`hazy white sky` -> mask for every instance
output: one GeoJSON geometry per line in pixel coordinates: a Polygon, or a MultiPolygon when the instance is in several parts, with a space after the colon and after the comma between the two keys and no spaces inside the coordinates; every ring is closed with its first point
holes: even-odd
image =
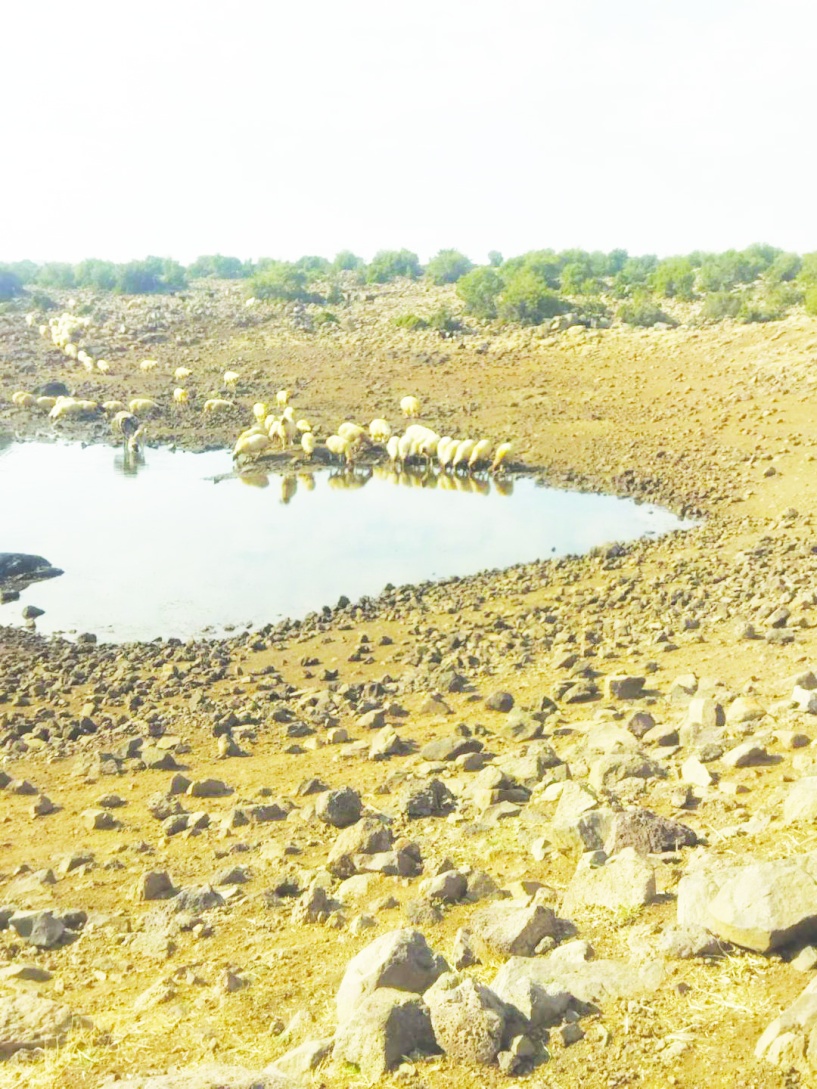
{"type": "Polygon", "coordinates": [[[328,255],[348,247],[368,258],[379,248],[408,247],[425,259],[442,247],[458,247],[479,261],[493,248],[507,255],[545,246],[666,253],[768,242],[800,251],[817,250],[815,103],[817,99],[817,4],[810,0],[201,0],[42,0],[4,5],[0,62],[4,86],[0,183],[0,260],[109,258],[123,261],[150,253],[186,259],[216,251],[242,257],[328,255]]]}

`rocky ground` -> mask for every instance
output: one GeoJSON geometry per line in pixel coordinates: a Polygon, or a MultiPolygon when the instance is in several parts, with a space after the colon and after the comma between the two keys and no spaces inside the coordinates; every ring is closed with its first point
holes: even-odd
{"type": "Polygon", "coordinates": [[[476,326],[453,338],[395,329],[391,316],[456,305],[452,291],[417,285],[349,289],[332,322],[316,326],[314,308],[246,306],[239,287],[213,285],[169,300],[75,297],[88,317],[87,351],[110,361],[111,373],[88,375],[44,342],[17,307],[0,314],[0,429],[25,438],[49,433],[111,442],[104,420],[50,421],[10,403],[11,394],[57,380],[92,400],[150,395],[160,403],[147,440],[198,446],[231,443],[257,401],[288,385],[298,408],[328,435],[340,419],[398,418],[399,397],[416,393],[432,428],[515,441],[515,457],[553,481],[641,496],[702,516],[696,529],[666,539],[432,585],[405,588],[225,641],[114,646],[46,640],[17,628],[0,633],[0,867],[0,1085],[167,1089],[265,1086],[450,1085],[779,1087],[817,1082],[817,1000],[809,989],[817,961],[817,615],[813,383],[817,322],[796,316],[771,326],[697,326],[689,314],[678,328],[507,332],[476,326]],[[235,408],[215,419],[200,411],[228,368],[240,373],[235,408]],[[174,368],[190,367],[190,403],[173,407],[174,368]],[[137,364],[148,355],[160,366],[146,375],[137,364]]]}

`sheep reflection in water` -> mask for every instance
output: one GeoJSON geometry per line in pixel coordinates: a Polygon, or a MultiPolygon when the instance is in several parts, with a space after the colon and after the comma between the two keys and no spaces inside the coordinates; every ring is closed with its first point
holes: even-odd
{"type": "Polygon", "coordinates": [[[261,472],[242,472],[238,474],[238,479],[245,485],[257,488],[265,488],[269,486],[269,478],[268,474],[261,472]]]}
{"type": "Polygon", "coordinates": [[[115,473],[125,476],[136,476],[140,470],[146,466],[145,457],[141,447],[134,449],[128,446],[123,446],[114,456],[113,464],[115,473]]]}
{"type": "Polygon", "coordinates": [[[298,482],[296,476],[292,474],[284,474],[281,479],[281,495],[280,502],[285,505],[289,504],[296,493],[298,488],[298,482]]]}
{"type": "Polygon", "coordinates": [[[370,467],[369,469],[356,471],[355,470],[337,471],[330,473],[328,480],[329,487],[336,490],[354,490],[364,487],[373,476],[373,471],[370,467]]]}

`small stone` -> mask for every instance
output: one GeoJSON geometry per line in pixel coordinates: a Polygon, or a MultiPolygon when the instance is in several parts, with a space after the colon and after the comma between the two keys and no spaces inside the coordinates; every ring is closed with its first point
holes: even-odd
{"type": "Polygon", "coordinates": [[[356,823],[360,818],[362,811],[362,804],[359,793],[350,787],[321,793],[315,805],[316,816],[324,823],[340,829],[345,828],[356,823]]]}

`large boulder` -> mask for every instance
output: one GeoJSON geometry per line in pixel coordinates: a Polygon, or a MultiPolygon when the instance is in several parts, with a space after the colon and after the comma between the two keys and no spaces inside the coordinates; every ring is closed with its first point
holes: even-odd
{"type": "Polygon", "coordinates": [[[687,875],[679,882],[677,911],[679,925],[702,925],[723,940],[763,953],[797,942],[805,942],[817,938],[817,851],[809,854],[768,862],[754,862],[744,866],[697,871],[687,875]]]}
{"type": "Polygon", "coordinates": [[[764,1060],[787,1071],[794,1069],[810,1079],[817,1073],[817,979],[813,979],[795,1001],[770,1023],[759,1039],[755,1048],[755,1057],[764,1060]]]}
{"type": "Polygon", "coordinates": [[[664,963],[660,960],[632,963],[609,960],[565,961],[552,956],[543,958],[514,957],[500,968],[490,985],[493,992],[504,1001],[517,1009],[535,1025],[542,1026],[558,1019],[571,1002],[598,1004],[623,998],[633,998],[656,991],[665,977],[664,963]]]}
{"type": "Polygon", "coordinates": [[[336,839],[328,855],[327,866],[332,874],[342,879],[346,879],[362,870],[361,858],[389,851],[394,842],[394,836],[386,820],[374,817],[365,817],[354,824],[342,830],[336,839]]]}
{"type": "Polygon", "coordinates": [[[468,977],[455,973],[446,973],[425,993],[424,1000],[430,1012],[432,1026],[437,1043],[452,1059],[470,1064],[490,1064],[501,1049],[506,1020],[505,1005],[490,989],[468,977]]]}
{"type": "Polygon", "coordinates": [[[516,901],[499,901],[485,906],[474,913],[469,923],[476,950],[492,955],[511,956],[531,956],[542,939],[555,936],[557,929],[557,921],[552,908],[516,901]]]}
{"type": "Polygon", "coordinates": [[[428,1009],[420,995],[389,988],[380,988],[366,997],[355,1009],[353,1018],[341,1024],[335,1037],[334,1060],[353,1064],[367,1081],[375,1081],[394,1068],[407,1056],[414,1054],[432,1054],[438,1051],[428,1009]]]}
{"type": "Polygon", "coordinates": [[[7,995],[0,996],[0,1059],[5,1059],[19,1051],[41,1049],[57,1046],[63,1042],[76,1020],[70,1009],[47,999],[31,994],[7,995]]]}
{"type": "Polygon", "coordinates": [[[581,858],[573,877],[565,893],[562,905],[563,912],[568,915],[581,908],[600,907],[612,911],[636,909],[651,902],[656,896],[655,872],[651,864],[629,847],[602,866],[593,866],[587,856],[581,858]]]}
{"type": "Polygon", "coordinates": [[[639,854],[650,854],[676,851],[681,847],[694,846],[697,842],[697,835],[691,828],[677,821],[657,815],[643,808],[634,808],[617,813],[613,819],[611,831],[604,848],[608,855],[614,854],[625,848],[632,848],[639,854]]]}
{"type": "Polygon", "coordinates": [[[427,990],[447,968],[444,959],[434,954],[421,932],[410,929],[403,929],[386,933],[368,945],[349,962],[336,996],[338,1023],[342,1024],[356,1016],[357,1007],[368,997],[381,988],[420,994],[427,990]]]}

